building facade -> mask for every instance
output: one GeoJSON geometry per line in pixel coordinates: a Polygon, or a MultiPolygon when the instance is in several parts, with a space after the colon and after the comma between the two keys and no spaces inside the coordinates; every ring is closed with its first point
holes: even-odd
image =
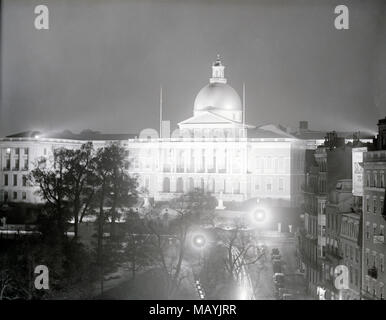
{"type": "MultiPolygon", "coordinates": [[[[345,138],[339,138],[335,132],[332,132],[327,134],[323,145],[319,145],[316,149],[307,151],[306,176],[303,189],[304,195],[304,205],[302,209],[303,225],[300,229],[298,235],[298,265],[304,269],[310,295],[323,299],[329,299],[333,293],[334,298],[332,278],[326,278],[330,273],[332,269],[332,265],[338,265],[339,256],[335,256],[335,251],[327,249],[332,245],[338,247],[338,240],[328,236],[327,229],[327,220],[326,209],[329,205],[333,205],[330,196],[330,192],[335,190],[338,181],[345,181],[342,179],[350,179],[352,174],[351,163],[351,147],[346,144],[345,138]]],[[[349,191],[350,197],[352,192],[350,183],[349,191]]]]}
{"type": "Polygon", "coordinates": [[[361,237],[361,226],[360,228],[361,221],[360,212],[353,212],[351,213],[346,213],[342,215],[340,237],[341,254],[343,258],[341,263],[348,268],[348,288],[343,290],[340,297],[344,300],[361,300],[361,270],[362,272],[361,263],[362,256],[361,237]]]}
{"type": "Polygon", "coordinates": [[[235,90],[228,84],[224,74],[225,68],[218,57],[212,67],[212,75],[208,84],[201,89],[196,97],[193,108],[193,116],[179,123],[178,128],[171,133],[169,123],[164,121],[161,126],[161,134],[153,129],[143,130],[137,139],[129,140],[128,145],[131,164],[130,173],[138,176],[141,187],[157,201],[169,200],[179,194],[198,188],[208,191],[225,202],[242,201],[253,198],[269,199],[278,206],[299,207],[302,201],[301,185],[304,179],[304,157],[307,141],[295,137],[280,126],[268,125],[257,127],[245,123],[243,105],[243,101],[235,90]]]}
{"type": "Polygon", "coordinates": [[[378,125],[379,129],[379,133],[376,146],[376,150],[365,152],[363,158],[363,171],[364,177],[363,200],[363,245],[362,268],[362,295],[364,299],[385,299],[385,291],[384,286],[386,282],[385,264],[386,246],[384,234],[386,221],[385,216],[384,204],[385,196],[386,152],[386,118],[379,121],[378,125]]]}
{"type": "Polygon", "coordinates": [[[35,167],[37,160],[43,157],[49,160],[53,155],[53,151],[60,148],[73,149],[80,148],[81,145],[89,141],[93,142],[94,147],[98,148],[106,145],[112,142],[124,143],[123,135],[101,135],[97,133],[82,135],[75,135],[64,132],[59,134],[42,134],[39,132],[36,131],[32,132],[25,132],[0,139],[0,202],[24,203],[25,204],[38,204],[42,202],[41,198],[36,192],[38,187],[31,185],[28,181],[28,175],[35,167]]]}

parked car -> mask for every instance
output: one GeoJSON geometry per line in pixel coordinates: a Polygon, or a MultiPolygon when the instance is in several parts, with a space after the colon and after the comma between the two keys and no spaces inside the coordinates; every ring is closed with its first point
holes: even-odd
{"type": "Polygon", "coordinates": [[[275,273],[281,273],[282,271],[282,265],[281,260],[276,259],[272,261],[273,271],[275,273]]]}
{"type": "Polygon", "coordinates": [[[284,274],[282,273],[274,273],[273,278],[274,283],[280,284],[284,284],[284,274]]]}
{"type": "Polygon", "coordinates": [[[284,293],[282,296],[282,300],[297,300],[295,296],[291,294],[288,293],[284,293]]]}
{"type": "Polygon", "coordinates": [[[274,255],[279,255],[280,253],[279,249],[277,248],[273,248],[271,251],[271,256],[274,255]]]}
{"type": "Polygon", "coordinates": [[[281,260],[281,255],[279,254],[275,255],[271,255],[271,260],[276,260],[274,259],[278,260],[281,260]]]}

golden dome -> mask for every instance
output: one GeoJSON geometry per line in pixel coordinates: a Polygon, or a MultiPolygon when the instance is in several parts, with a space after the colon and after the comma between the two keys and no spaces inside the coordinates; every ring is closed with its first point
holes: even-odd
{"type": "Polygon", "coordinates": [[[213,110],[236,111],[242,111],[242,103],[240,98],[238,94],[232,87],[225,83],[217,82],[209,83],[209,84],[202,88],[195,98],[194,107],[194,111],[208,111],[213,110]]]}

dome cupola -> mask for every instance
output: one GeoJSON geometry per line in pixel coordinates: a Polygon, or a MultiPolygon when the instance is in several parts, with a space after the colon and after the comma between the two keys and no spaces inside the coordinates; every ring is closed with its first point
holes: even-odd
{"type": "Polygon", "coordinates": [[[224,76],[224,71],[225,67],[222,63],[219,54],[212,66],[212,76],[209,80],[209,84],[208,84],[200,90],[195,99],[194,106],[194,115],[204,111],[210,111],[235,121],[242,122],[242,102],[237,92],[232,87],[227,84],[227,80],[224,76]]]}

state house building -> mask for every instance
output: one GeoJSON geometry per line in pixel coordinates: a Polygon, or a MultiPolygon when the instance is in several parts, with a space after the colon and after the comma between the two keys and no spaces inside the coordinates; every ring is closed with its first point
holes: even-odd
{"type": "Polygon", "coordinates": [[[138,175],[141,186],[156,200],[168,200],[179,194],[198,188],[206,190],[225,201],[243,201],[251,198],[270,199],[280,206],[298,206],[301,198],[301,186],[304,181],[304,161],[307,142],[288,133],[281,126],[269,125],[257,127],[245,123],[243,102],[237,92],[228,84],[224,74],[224,67],[218,57],[212,66],[212,76],[207,84],[198,93],[194,102],[192,117],[178,123],[178,128],[171,133],[169,122],[163,121],[160,127],[160,135],[155,129],[144,129],[137,139],[129,139],[127,145],[131,162],[130,173],[138,175]]]}
{"type": "MultiPolygon", "coordinates": [[[[93,132],[49,134],[29,132],[13,135],[0,139],[0,201],[20,202],[33,203],[39,202],[33,188],[25,182],[25,176],[33,167],[34,161],[39,157],[52,155],[52,149],[59,147],[78,148],[82,143],[93,141],[97,148],[113,141],[125,146],[130,162],[128,173],[137,176],[141,192],[157,201],[165,201],[195,188],[201,188],[212,193],[219,199],[238,202],[253,198],[273,200],[275,206],[299,207],[302,197],[301,186],[304,182],[304,171],[305,149],[314,148],[323,141],[323,132],[318,137],[310,134],[311,138],[290,133],[284,127],[277,125],[254,126],[245,123],[244,102],[236,91],[228,84],[224,74],[224,66],[218,57],[212,66],[212,76],[207,84],[200,90],[195,99],[192,117],[178,123],[178,128],[171,133],[169,121],[160,121],[160,133],[153,129],[144,129],[139,135],[127,134],[102,134],[93,132]]],[[[308,128],[302,128],[309,132],[308,128]]]]}

